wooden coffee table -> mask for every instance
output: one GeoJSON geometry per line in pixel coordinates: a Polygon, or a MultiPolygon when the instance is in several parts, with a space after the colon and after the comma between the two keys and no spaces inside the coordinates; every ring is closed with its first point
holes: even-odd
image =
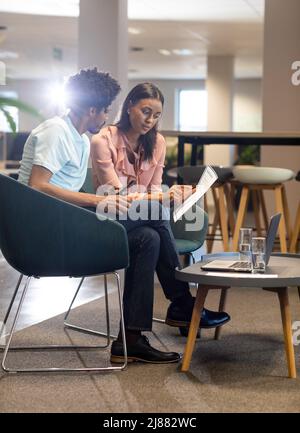
{"type": "Polygon", "coordinates": [[[220,272],[211,272],[203,271],[200,266],[205,262],[215,259],[238,259],[238,254],[234,253],[222,253],[203,256],[203,262],[199,262],[192,265],[181,270],[176,270],[176,278],[183,281],[197,283],[198,287],[187,342],[185,348],[181,370],[185,372],[189,370],[190,363],[195,344],[197,332],[199,327],[201,315],[205,300],[209,290],[216,289],[222,290],[219,312],[223,310],[225,306],[227,290],[232,287],[259,287],[265,290],[277,293],[279,300],[282,322],[289,378],[296,378],[296,371],[294,350],[292,338],[292,328],[288,292],[288,287],[294,286],[298,286],[299,295],[300,297],[300,255],[284,254],[271,256],[269,264],[266,270],[265,274],[256,274],[220,272]]]}

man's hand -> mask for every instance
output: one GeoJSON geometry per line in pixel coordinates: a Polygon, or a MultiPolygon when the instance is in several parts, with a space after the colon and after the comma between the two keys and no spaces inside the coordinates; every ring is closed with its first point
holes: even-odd
{"type": "Polygon", "coordinates": [[[99,212],[103,214],[112,214],[114,215],[123,214],[127,213],[129,207],[130,207],[132,200],[132,198],[128,196],[116,195],[109,195],[105,197],[103,196],[99,197],[99,201],[97,207],[97,212],[99,212]]]}

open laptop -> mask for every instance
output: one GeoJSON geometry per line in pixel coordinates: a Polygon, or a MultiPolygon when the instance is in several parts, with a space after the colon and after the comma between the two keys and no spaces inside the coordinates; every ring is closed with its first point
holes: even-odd
{"type": "MultiPolygon", "coordinates": [[[[234,260],[213,260],[206,264],[201,266],[201,269],[206,270],[213,271],[217,271],[244,272],[251,272],[252,270],[248,263],[240,261],[234,260]]],[[[272,251],[278,228],[281,216],[281,214],[279,213],[271,217],[270,223],[266,238],[266,253],[265,255],[266,265],[268,264],[272,251]]]]}

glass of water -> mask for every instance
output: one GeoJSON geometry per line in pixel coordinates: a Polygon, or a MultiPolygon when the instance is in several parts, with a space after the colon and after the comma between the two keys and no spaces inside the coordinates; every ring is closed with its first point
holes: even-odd
{"type": "Polygon", "coordinates": [[[252,229],[250,228],[242,228],[240,229],[239,238],[239,251],[240,261],[249,263],[250,268],[252,265],[251,242],[252,244],[252,229]]]}
{"type": "Polygon", "coordinates": [[[263,273],[265,272],[266,264],[265,260],[266,248],[266,238],[264,237],[253,237],[252,240],[252,254],[253,270],[254,272],[263,273]]]}

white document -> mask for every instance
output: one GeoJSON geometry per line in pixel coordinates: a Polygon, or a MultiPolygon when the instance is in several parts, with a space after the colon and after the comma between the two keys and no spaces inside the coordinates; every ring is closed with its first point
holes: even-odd
{"type": "Polygon", "coordinates": [[[235,273],[227,272],[213,272],[209,271],[204,273],[206,274],[204,275],[220,277],[241,278],[259,278],[257,279],[264,278],[278,278],[278,274],[267,274],[259,273],[233,272],[235,273]]]}
{"type": "Polygon", "coordinates": [[[173,217],[175,222],[200,199],[209,189],[214,183],[218,177],[216,173],[211,166],[207,166],[204,171],[196,187],[196,191],[181,204],[181,205],[174,209],[173,217]]]}

